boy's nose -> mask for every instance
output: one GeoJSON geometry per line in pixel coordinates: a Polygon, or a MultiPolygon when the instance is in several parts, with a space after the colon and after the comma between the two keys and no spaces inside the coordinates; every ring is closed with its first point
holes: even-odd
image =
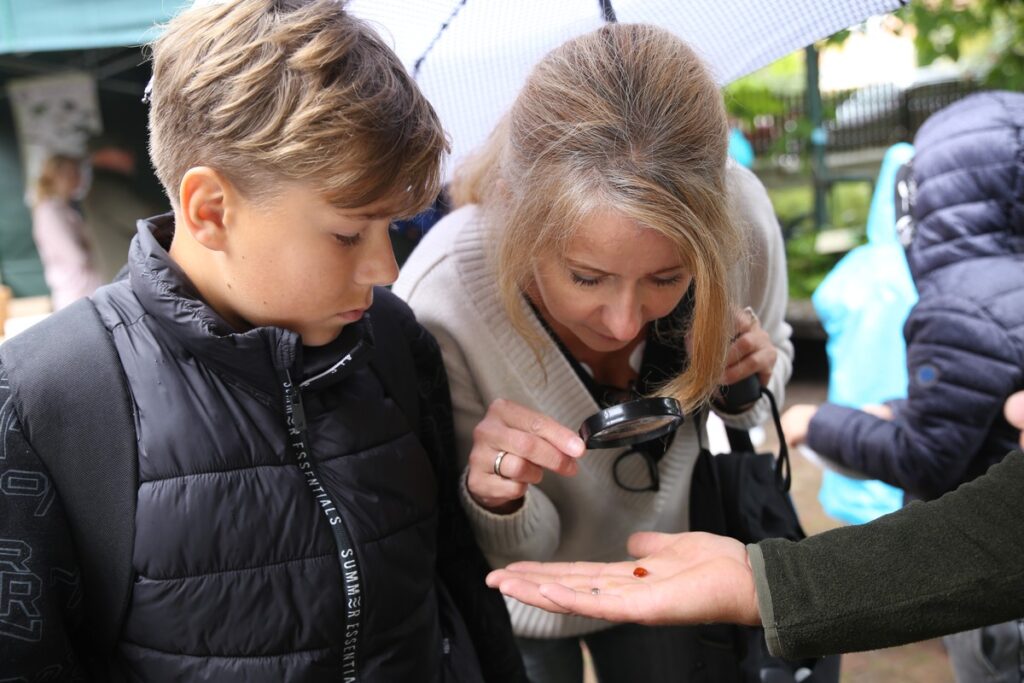
{"type": "Polygon", "coordinates": [[[367,248],[356,272],[356,280],[357,284],[369,286],[380,286],[393,284],[398,276],[399,270],[390,239],[389,226],[383,226],[383,230],[372,230],[371,244],[367,245],[367,248]]]}

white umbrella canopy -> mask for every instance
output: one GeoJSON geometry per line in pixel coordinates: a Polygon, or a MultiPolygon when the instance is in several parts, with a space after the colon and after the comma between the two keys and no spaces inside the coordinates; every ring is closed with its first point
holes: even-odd
{"type": "Polygon", "coordinates": [[[667,28],[690,44],[706,61],[719,83],[724,85],[814,41],[905,4],[904,0],[352,0],[345,5],[350,12],[373,23],[392,45],[435,108],[452,140],[452,155],[446,168],[448,176],[461,159],[481,144],[514,99],[530,70],[546,53],[568,39],[600,27],[610,16],[623,23],[651,23],[667,28]]]}

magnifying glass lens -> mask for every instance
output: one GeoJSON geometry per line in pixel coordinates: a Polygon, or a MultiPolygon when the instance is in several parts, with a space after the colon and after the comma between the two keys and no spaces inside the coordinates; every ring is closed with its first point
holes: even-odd
{"type": "Polygon", "coordinates": [[[680,404],[673,398],[658,397],[641,399],[609,407],[587,418],[580,427],[579,434],[589,448],[616,448],[635,444],[661,437],[675,430],[684,421],[680,404]]]}
{"type": "Polygon", "coordinates": [[[649,417],[639,417],[620,424],[611,426],[599,431],[591,436],[602,439],[611,439],[628,438],[646,435],[653,431],[675,423],[676,418],[669,416],[653,416],[649,417]]]}

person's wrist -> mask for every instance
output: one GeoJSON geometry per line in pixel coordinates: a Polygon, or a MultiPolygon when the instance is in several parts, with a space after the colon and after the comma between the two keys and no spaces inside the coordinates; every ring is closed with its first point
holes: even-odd
{"type": "Polygon", "coordinates": [[[738,603],[737,608],[736,623],[752,626],[761,626],[762,622],[761,618],[754,574],[749,553],[744,553],[744,563],[746,585],[743,590],[737,592],[738,603]]]}
{"type": "Polygon", "coordinates": [[[508,515],[513,514],[523,507],[524,498],[520,497],[506,502],[495,505],[486,505],[478,502],[484,509],[493,514],[500,515],[508,515]]]}
{"type": "Polygon", "coordinates": [[[484,510],[492,514],[501,515],[510,515],[522,508],[525,496],[509,500],[505,500],[482,497],[476,494],[471,488],[467,486],[467,492],[475,504],[484,510]]]}

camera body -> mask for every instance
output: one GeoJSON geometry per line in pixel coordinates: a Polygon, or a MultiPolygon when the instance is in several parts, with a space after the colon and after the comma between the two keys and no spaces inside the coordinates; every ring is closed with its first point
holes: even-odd
{"type": "Polygon", "coordinates": [[[739,381],[721,388],[719,398],[715,403],[728,413],[739,413],[748,408],[760,398],[762,388],[758,374],[753,374],[739,381]]]}

